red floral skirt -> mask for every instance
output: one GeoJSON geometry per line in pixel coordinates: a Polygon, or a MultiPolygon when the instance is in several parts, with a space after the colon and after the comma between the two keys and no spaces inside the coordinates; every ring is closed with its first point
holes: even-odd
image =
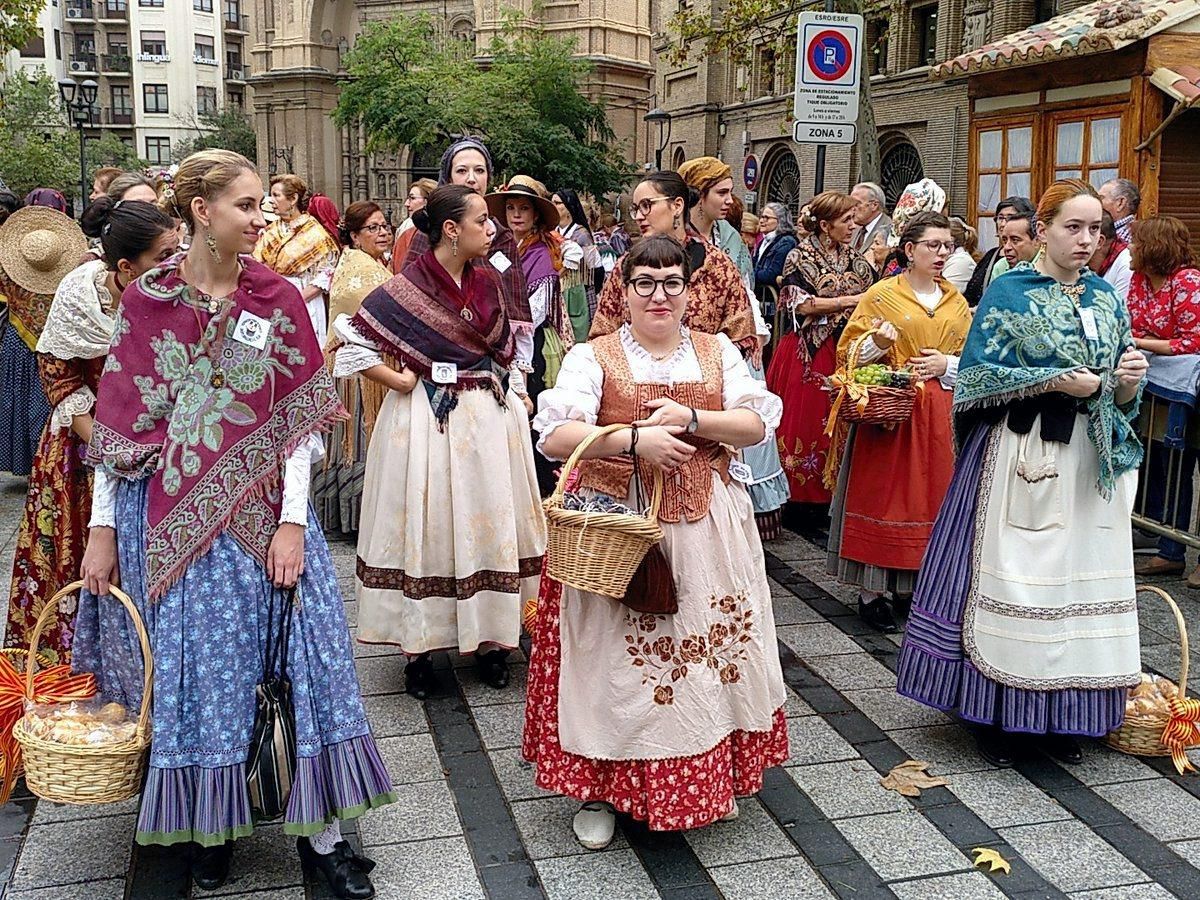
{"type": "Polygon", "coordinates": [[[823,477],[830,440],[825,431],[831,406],[831,396],[824,386],[826,378],[836,369],[836,339],[830,338],[816,351],[810,367],[798,356],[799,338],[794,331],[781,338],[766,375],[768,388],[783,400],[783,414],[776,436],[781,463],[788,480],[790,501],[800,503],[830,504],[831,492],[824,487],[823,477]]]}
{"type": "Polygon", "coordinates": [[[776,711],[770,732],[734,731],[707,752],[693,756],[659,760],[597,760],[569,753],[560,746],[558,734],[559,673],[561,661],[559,632],[562,585],[546,576],[544,568],[537,610],[531,629],[532,649],[529,666],[525,724],[522,748],[523,757],[535,765],[535,782],[541,788],[584,801],[602,801],[659,831],[676,831],[704,827],[726,815],[736,796],[749,796],[761,790],[763,770],[786,762],[789,755],[786,718],[782,708],[776,711]]]}

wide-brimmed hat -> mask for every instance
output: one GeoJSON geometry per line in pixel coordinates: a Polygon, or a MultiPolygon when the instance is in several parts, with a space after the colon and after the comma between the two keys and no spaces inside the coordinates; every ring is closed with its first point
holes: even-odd
{"type": "Polygon", "coordinates": [[[53,294],[64,277],[79,265],[80,259],[88,248],[87,240],[77,223],[64,214],[48,207],[32,206],[23,208],[10,215],[0,229],[0,266],[9,279],[22,288],[36,294],[53,294]]]}
{"type": "Polygon", "coordinates": [[[515,176],[513,180],[499,191],[485,195],[485,200],[491,215],[506,223],[506,200],[513,198],[527,199],[538,213],[542,230],[550,230],[556,228],[559,222],[558,208],[546,197],[539,193],[535,187],[525,182],[523,176],[515,176]]]}

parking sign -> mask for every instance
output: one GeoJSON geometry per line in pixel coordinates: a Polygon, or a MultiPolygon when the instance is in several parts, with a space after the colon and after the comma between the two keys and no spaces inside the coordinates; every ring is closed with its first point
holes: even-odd
{"type": "Polygon", "coordinates": [[[794,101],[794,136],[797,141],[809,143],[844,143],[853,141],[854,127],[858,117],[863,25],[863,17],[858,15],[818,12],[807,12],[800,15],[798,23],[796,79],[794,101]]]}

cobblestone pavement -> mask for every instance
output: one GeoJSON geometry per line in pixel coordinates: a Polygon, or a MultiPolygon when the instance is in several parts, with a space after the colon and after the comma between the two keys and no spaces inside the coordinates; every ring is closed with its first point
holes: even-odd
{"type": "MultiPolygon", "coordinates": [[[[1131,900],[1200,896],[1200,776],[1178,778],[1168,760],[1137,760],[1093,744],[1076,768],[1035,757],[1006,772],[987,765],[959,725],[894,694],[897,643],[863,628],[850,606],[853,594],[824,577],[822,549],[795,535],[768,544],[768,564],[789,701],[792,756],[787,766],[770,771],[759,797],[742,801],[740,819],[688,834],[655,834],[625,823],[606,852],[584,852],[571,835],[574,802],[539,791],[519,753],[525,680],[523,662],[516,662],[511,687],[499,693],[479,683],[472,667],[440,655],[446,691],[423,706],[402,693],[402,659],[388,648],[356,646],[359,672],[376,736],[397,786],[400,802],[361,819],[351,836],[379,863],[374,875],[379,898],[541,898],[589,900],[897,897],[903,900],[967,900],[1008,897],[1131,900]],[[925,760],[950,783],[910,800],[880,788],[879,776],[909,757],[925,760]],[[1012,874],[991,876],[972,868],[969,850],[994,846],[1012,865],[1012,874]]],[[[0,808],[0,890],[12,900],[200,897],[174,853],[132,846],[135,803],[81,809],[56,806],[25,797],[0,808]]],[[[231,879],[219,896],[276,900],[329,897],[327,890],[305,880],[291,842],[269,825],[238,845],[231,879]]],[[[1142,601],[1143,653],[1147,666],[1175,676],[1180,661],[1173,618],[1151,597],[1142,601]]],[[[0,569],[5,585],[23,493],[22,482],[0,475],[0,569]]],[[[332,543],[344,591],[352,599],[354,547],[345,541],[332,543]]],[[[1176,583],[1188,625],[1200,628],[1200,604],[1176,583]]],[[[352,632],[357,604],[346,603],[352,632]]]]}

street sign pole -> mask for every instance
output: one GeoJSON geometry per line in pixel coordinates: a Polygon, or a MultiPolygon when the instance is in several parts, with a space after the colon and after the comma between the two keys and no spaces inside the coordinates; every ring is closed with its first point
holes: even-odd
{"type": "MultiPolygon", "coordinates": [[[[816,158],[814,182],[814,196],[824,191],[824,182],[826,159],[827,145],[823,143],[816,146],[816,158]]],[[[825,0],[824,7],[824,11],[828,13],[834,12],[834,0],[825,0]]]]}

